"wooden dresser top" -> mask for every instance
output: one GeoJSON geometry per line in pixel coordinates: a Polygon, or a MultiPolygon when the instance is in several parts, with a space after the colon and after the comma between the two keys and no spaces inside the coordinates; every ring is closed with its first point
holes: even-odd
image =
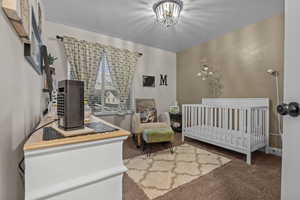
{"type": "MultiPolygon", "coordinates": [[[[99,134],[94,134],[79,136],[74,137],[70,137],[59,139],[45,141],[41,138],[43,138],[43,129],[41,129],[37,131],[28,139],[24,145],[23,150],[25,151],[34,150],[59,146],[70,144],[80,143],[85,142],[101,140],[119,137],[125,136],[129,136],[130,132],[127,131],[113,125],[97,117],[93,116],[91,118],[91,122],[101,122],[118,129],[120,129],[116,131],[99,134]]],[[[38,127],[39,127],[53,120],[53,118],[49,117],[45,117],[42,121],[38,127]]]]}

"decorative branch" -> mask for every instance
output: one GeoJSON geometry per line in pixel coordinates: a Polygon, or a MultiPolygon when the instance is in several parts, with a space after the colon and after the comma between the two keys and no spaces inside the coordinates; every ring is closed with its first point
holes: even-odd
{"type": "Polygon", "coordinates": [[[58,58],[51,55],[51,53],[48,54],[48,59],[50,67],[52,65],[53,65],[58,58]]]}

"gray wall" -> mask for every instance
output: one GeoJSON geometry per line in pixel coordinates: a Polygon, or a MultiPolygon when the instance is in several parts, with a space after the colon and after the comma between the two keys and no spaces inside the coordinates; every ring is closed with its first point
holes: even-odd
{"type": "Polygon", "coordinates": [[[224,88],[220,97],[227,98],[240,98],[263,97],[267,97],[271,99],[271,146],[280,147],[281,143],[278,136],[276,113],[274,108],[276,101],[276,92],[274,79],[266,72],[269,67],[280,71],[280,96],[282,99],[283,87],[283,63],[284,33],[284,17],[281,15],[263,21],[256,24],[250,25],[234,32],[229,33],[216,39],[196,46],[177,53],[177,98],[180,103],[199,103],[203,97],[213,97],[209,92],[209,86],[207,81],[203,81],[196,75],[199,72],[201,60],[206,59],[209,65],[213,66],[215,70],[219,72],[222,76],[221,80],[224,88]]]}
{"type": "MultiPolygon", "coordinates": [[[[23,54],[23,45],[19,38],[10,24],[2,9],[0,9],[0,42],[1,46],[0,57],[0,66],[1,70],[0,77],[1,82],[0,85],[0,136],[0,200],[19,200],[24,199],[24,194],[23,185],[17,169],[17,165],[23,153],[22,149],[25,136],[36,126],[39,120],[42,106],[42,96],[41,92],[42,84],[41,76],[37,74],[24,58],[23,54]]],[[[3,2],[0,0],[0,4],[3,2]]]]}
{"type": "MultiPolygon", "coordinates": [[[[144,55],[138,60],[137,69],[133,83],[135,98],[155,98],[157,107],[159,113],[167,111],[169,105],[173,104],[176,100],[176,54],[172,52],[167,51],[119,39],[73,27],[46,21],[46,30],[47,36],[46,36],[49,52],[59,58],[55,64],[56,72],[57,72],[56,79],[61,80],[67,78],[67,65],[62,43],[55,39],[55,35],[66,35],[75,37],[78,39],[90,41],[125,49],[141,52],[144,55]],[[142,75],[154,75],[156,78],[156,88],[146,88],[142,87],[142,75]],[[159,86],[160,74],[168,74],[168,86],[159,86]]],[[[127,115],[128,116],[119,116],[101,117],[104,119],[125,129],[130,130],[130,124],[131,116],[127,115]]]]}

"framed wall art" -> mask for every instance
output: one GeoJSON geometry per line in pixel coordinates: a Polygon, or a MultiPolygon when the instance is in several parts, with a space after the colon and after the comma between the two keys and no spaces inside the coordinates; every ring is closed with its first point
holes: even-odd
{"type": "Polygon", "coordinates": [[[42,35],[42,28],[43,24],[42,23],[43,15],[41,5],[39,1],[37,4],[38,8],[37,9],[38,13],[37,18],[38,16],[38,22],[37,22],[39,34],[42,35]]]}
{"type": "Polygon", "coordinates": [[[30,42],[28,43],[24,43],[24,55],[26,59],[32,66],[38,74],[42,74],[42,68],[41,49],[42,43],[35,15],[33,8],[32,9],[32,15],[31,25],[32,25],[31,29],[30,38],[30,42]]]}
{"type": "Polygon", "coordinates": [[[155,76],[149,76],[143,75],[143,87],[155,87],[155,76]]]}

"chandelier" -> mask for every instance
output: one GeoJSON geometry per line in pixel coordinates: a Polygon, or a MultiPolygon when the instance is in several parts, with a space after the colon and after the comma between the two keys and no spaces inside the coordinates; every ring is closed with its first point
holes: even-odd
{"type": "Polygon", "coordinates": [[[183,2],[180,0],[161,0],[159,1],[153,5],[153,11],[154,11],[156,15],[157,21],[163,25],[163,26],[168,27],[175,26],[173,25],[177,24],[180,16],[180,13],[183,7],[183,2]]]}

